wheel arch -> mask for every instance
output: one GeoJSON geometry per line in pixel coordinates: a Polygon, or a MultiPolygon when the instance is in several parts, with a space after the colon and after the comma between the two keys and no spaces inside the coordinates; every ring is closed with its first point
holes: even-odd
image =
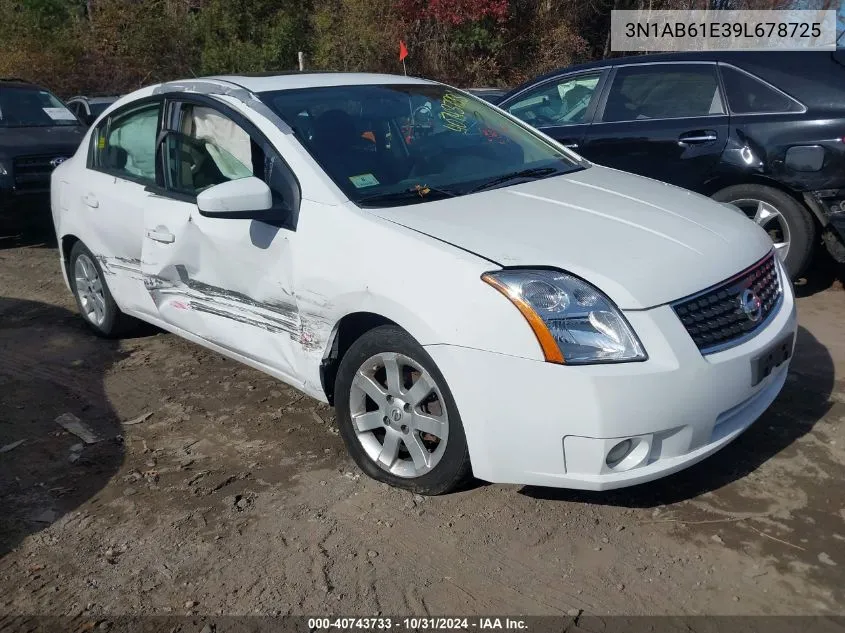
{"type": "Polygon", "coordinates": [[[359,311],[344,315],[335,325],[331,332],[326,348],[326,352],[320,365],[320,380],[322,388],[330,405],[334,405],[334,394],[335,380],[341,360],[352,344],[367,332],[382,325],[393,325],[403,327],[393,320],[375,312],[359,311]]]}
{"type": "Polygon", "coordinates": [[[70,257],[71,252],[74,246],[77,242],[81,242],[81,239],[72,234],[66,234],[59,240],[60,248],[61,258],[65,275],[69,278],[70,273],[69,269],[70,257]]]}

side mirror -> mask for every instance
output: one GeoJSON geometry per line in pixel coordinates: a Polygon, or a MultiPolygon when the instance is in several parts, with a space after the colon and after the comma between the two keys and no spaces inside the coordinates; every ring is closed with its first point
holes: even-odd
{"type": "Polygon", "coordinates": [[[258,178],[253,176],[230,181],[213,186],[199,193],[197,197],[197,204],[200,214],[208,217],[238,219],[256,219],[265,221],[273,207],[272,193],[267,184],[258,178]]]}

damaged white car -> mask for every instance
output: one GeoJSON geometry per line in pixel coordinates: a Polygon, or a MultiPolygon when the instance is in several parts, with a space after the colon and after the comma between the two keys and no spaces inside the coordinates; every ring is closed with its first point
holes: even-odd
{"type": "Polygon", "coordinates": [[[117,336],[137,317],[266,372],[335,407],[341,435],[358,466],[378,480],[431,495],[451,490],[471,474],[488,481],[603,490],[648,481],[696,463],[737,437],[772,403],[784,384],[797,326],[792,290],[766,233],[739,213],[704,197],[647,179],[596,166],[480,99],[438,83],[397,76],[361,74],[294,74],[282,76],[209,78],[147,87],[117,101],[91,128],[79,151],[52,173],[52,206],[64,273],[84,318],[100,335],[117,336]]]}

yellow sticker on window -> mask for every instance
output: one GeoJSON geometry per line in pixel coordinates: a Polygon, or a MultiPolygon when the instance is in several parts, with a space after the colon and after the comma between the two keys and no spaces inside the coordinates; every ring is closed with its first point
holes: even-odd
{"type": "Polygon", "coordinates": [[[105,148],[106,142],[105,136],[99,136],[98,141],[98,149],[100,149],[101,150],[105,148]]]}

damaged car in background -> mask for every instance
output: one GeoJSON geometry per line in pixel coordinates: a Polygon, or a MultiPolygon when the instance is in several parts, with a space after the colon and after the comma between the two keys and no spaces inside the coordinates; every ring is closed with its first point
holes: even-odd
{"type": "Polygon", "coordinates": [[[341,437],[360,468],[375,479],[429,495],[454,490],[471,474],[488,481],[601,490],[647,482],[694,464],[732,441],[763,413],[783,387],[797,329],[792,286],[766,232],[738,212],[695,193],[590,163],[481,99],[435,82],[399,76],[362,74],[300,74],[272,77],[217,77],[154,85],[120,99],[95,122],[78,152],[53,173],[52,204],[63,272],[85,320],[101,336],[120,336],[139,318],[276,377],[335,407],[341,437]],[[426,107],[425,134],[415,134],[415,113],[426,107]]]}
{"type": "Polygon", "coordinates": [[[824,245],[836,261],[845,263],[845,67],[845,50],[833,51],[708,51],[620,57],[554,71],[514,89],[496,104],[589,159],[588,160],[680,186],[736,206],[769,234],[792,279],[800,278],[818,246],[824,245]]]}

